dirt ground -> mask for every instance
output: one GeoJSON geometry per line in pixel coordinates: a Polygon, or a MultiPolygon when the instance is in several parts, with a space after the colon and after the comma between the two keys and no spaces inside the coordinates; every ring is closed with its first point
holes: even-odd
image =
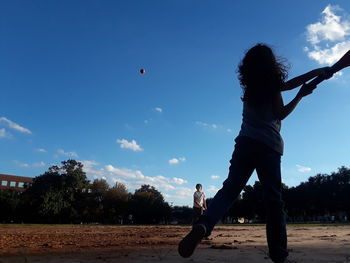
{"type": "MultiPolygon", "coordinates": [[[[202,242],[191,258],[183,259],[177,253],[177,245],[180,239],[190,230],[190,226],[112,226],[90,225],[0,225],[0,263],[29,263],[33,262],[44,263],[73,262],[71,263],[133,262],[137,263],[144,262],[238,262],[242,263],[249,262],[271,262],[268,257],[264,225],[217,226],[210,239],[202,242]]],[[[332,263],[350,262],[350,225],[338,226],[334,225],[316,226],[303,226],[288,226],[288,236],[290,255],[289,262],[323,262],[332,263]]]]}

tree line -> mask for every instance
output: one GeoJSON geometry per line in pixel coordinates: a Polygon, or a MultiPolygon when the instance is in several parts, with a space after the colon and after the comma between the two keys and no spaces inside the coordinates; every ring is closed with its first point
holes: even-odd
{"type": "Polygon", "coordinates": [[[83,164],[74,160],[61,161],[61,166],[52,166],[43,174],[34,178],[33,183],[22,193],[10,189],[0,192],[0,222],[29,223],[92,223],[115,224],[127,223],[148,224],[164,222],[165,223],[169,220],[171,213],[170,207],[160,192],[152,186],[148,185],[143,185],[132,194],[128,192],[124,184],[116,182],[111,188],[105,179],[95,179],[91,184],[87,179],[86,174],[83,170],[83,164]]]}
{"type": "MultiPolygon", "coordinates": [[[[348,221],[350,214],[350,169],[343,166],[336,171],[329,174],[318,174],[315,176],[309,177],[308,181],[300,183],[297,187],[292,187],[282,184],[282,196],[285,203],[285,210],[287,214],[287,221],[292,222],[323,221],[348,221]]],[[[242,194],[234,203],[225,216],[225,218],[245,218],[257,222],[264,222],[265,218],[265,205],[263,199],[263,189],[261,183],[256,181],[254,186],[246,185],[242,194]]]]}
{"type": "MultiPolygon", "coordinates": [[[[33,179],[33,184],[22,193],[11,189],[0,191],[0,223],[80,223],[126,224],[142,224],[175,223],[186,224],[191,223],[192,208],[187,206],[171,206],[164,199],[163,195],[155,187],[148,185],[143,185],[132,193],[127,190],[124,184],[117,182],[111,187],[105,179],[96,179],[91,183],[83,170],[83,164],[74,160],[62,161],[60,166],[52,166],[43,174],[33,179]]],[[[319,174],[310,178],[296,187],[290,187],[283,185],[283,196],[288,217],[288,221],[292,222],[313,221],[321,221],[330,218],[345,221],[350,213],[350,169],[343,167],[330,174],[319,174]]],[[[265,211],[263,199],[263,190],[260,182],[256,182],[253,186],[247,185],[223,218],[223,222],[236,222],[237,218],[242,218],[255,222],[264,222],[265,216],[265,211]]],[[[210,199],[206,200],[210,207],[210,199]]]]}

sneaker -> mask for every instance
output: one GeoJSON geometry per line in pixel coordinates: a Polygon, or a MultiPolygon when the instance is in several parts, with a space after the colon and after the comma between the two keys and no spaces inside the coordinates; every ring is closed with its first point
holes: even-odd
{"type": "Polygon", "coordinates": [[[205,226],[201,224],[196,224],[198,225],[194,225],[190,233],[185,236],[180,242],[178,246],[178,251],[181,256],[185,258],[186,258],[190,257],[193,253],[198,244],[199,244],[205,235],[206,231],[206,227],[205,226]]]}

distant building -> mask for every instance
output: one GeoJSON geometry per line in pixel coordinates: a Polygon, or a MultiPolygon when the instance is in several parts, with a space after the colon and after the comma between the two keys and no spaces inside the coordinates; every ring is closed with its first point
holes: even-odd
{"type": "Polygon", "coordinates": [[[13,189],[21,192],[26,190],[33,182],[33,178],[29,177],[18,176],[12,175],[0,174],[0,190],[7,189],[13,189]]]}

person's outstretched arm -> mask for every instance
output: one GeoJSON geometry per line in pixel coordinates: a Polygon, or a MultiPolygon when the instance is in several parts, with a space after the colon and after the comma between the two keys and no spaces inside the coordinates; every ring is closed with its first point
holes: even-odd
{"type": "Polygon", "coordinates": [[[330,73],[330,67],[325,67],[321,68],[315,69],[299,76],[291,79],[285,83],[285,84],[281,89],[281,91],[291,90],[298,87],[312,79],[320,75],[323,75],[325,78],[326,79],[330,78],[333,74],[330,73]]]}
{"type": "Polygon", "coordinates": [[[274,112],[279,119],[282,120],[286,118],[295,108],[304,96],[311,94],[314,88],[306,84],[301,87],[299,91],[293,100],[288,103],[289,104],[284,105],[282,97],[280,92],[276,95],[274,103],[274,112]]]}

